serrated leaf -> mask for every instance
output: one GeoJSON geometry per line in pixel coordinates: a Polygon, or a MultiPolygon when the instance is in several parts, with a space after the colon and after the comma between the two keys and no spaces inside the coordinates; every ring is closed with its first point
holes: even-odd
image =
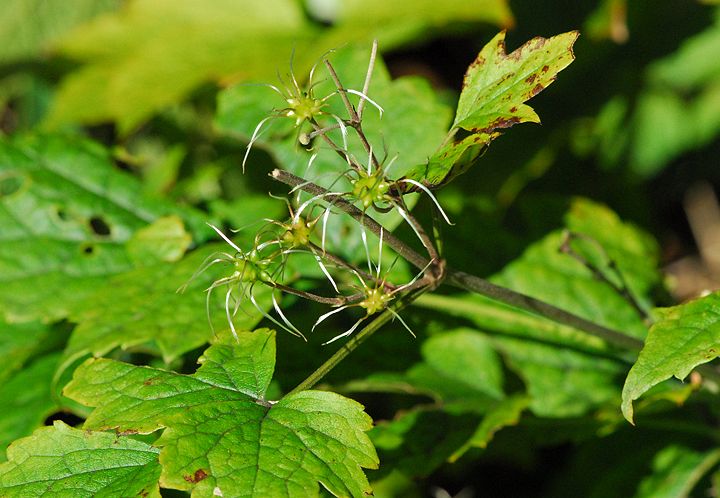
{"type": "MultiPolygon", "coordinates": [[[[177,263],[160,263],[143,267],[112,277],[93,294],[89,295],[82,306],[72,312],[71,319],[78,324],[71,336],[63,356],[60,371],[84,355],[103,356],[116,347],[128,348],[148,343],[156,345],[165,361],[170,362],[186,352],[205,344],[213,333],[208,321],[205,290],[215,279],[226,276],[219,267],[212,268],[192,280],[193,275],[209,256],[226,248],[225,244],[211,244],[194,251],[177,263]],[[177,289],[189,282],[188,287],[180,294],[177,289]]],[[[215,292],[215,299],[211,300],[210,317],[217,330],[228,329],[222,292],[215,292]]],[[[241,330],[251,330],[263,316],[253,307],[247,307],[236,315],[235,326],[241,330]]],[[[263,286],[256,293],[261,307],[266,301],[267,291],[263,286]]]]}
{"type": "Polygon", "coordinates": [[[633,408],[632,403],[653,386],[674,376],[682,381],[696,366],[711,361],[720,354],[720,293],[716,292],[705,297],[680,305],[656,310],[657,321],[650,329],[643,348],[626,378],[622,393],[622,411],[628,421],[633,422],[633,408]]]}
{"type": "MultiPolygon", "coordinates": [[[[540,416],[574,416],[614,399],[618,396],[617,378],[624,370],[624,362],[612,357],[617,354],[599,339],[576,330],[476,295],[454,297],[422,296],[416,303],[468,318],[481,330],[495,331],[491,338],[510,366],[525,382],[532,398],[531,411],[540,416]]],[[[595,278],[590,270],[568,255],[558,252],[563,240],[562,232],[556,231],[530,247],[491,281],[553,304],[580,316],[639,338],[645,335],[645,324],[635,308],[608,284],[595,278]]],[[[647,303],[647,294],[659,280],[657,268],[657,246],[647,235],[631,225],[623,222],[609,208],[578,198],[564,220],[568,228],[597,242],[618,268],[628,286],[640,302],[647,303]]]]}
{"type": "Polygon", "coordinates": [[[70,497],[96,497],[139,496],[160,498],[157,482],[161,471],[157,459],[159,450],[145,443],[114,434],[74,429],[57,420],[53,427],[39,428],[33,435],[15,442],[8,449],[8,461],[0,466],[0,495],[10,498],[15,497],[21,498],[45,496],[70,497]]]}
{"type": "Polygon", "coordinates": [[[51,321],[65,318],[72,308],[105,284],[106,277],[132,269],[133,264],[124,247],[133,232],[165,214],[179,214],[186,220],[196,238],[202,240],[207,232],[203,219],[193,211],[142,196],[137,180],[115,169],[106,151],[93,142],[51,137],[28,137],[0,141],[0,291],[1,311],[8,321],[44,320],[51,321]]]}
{"type": "Polygon", "coordinates": [[[505,31],[497,35],[481,51],[466,73],[454,122],[443,144],[426,163],[410,171],[407,176],[436,189],[467,170],[490,143],[501,134],[499,130],[524,122],[540,122],[539,117],[525,102],[539,93],[554,81],[558,73],[569,65],[574,59],[572,47],[579,34],[576,30],[549,38],[536,37],[508,55],[505,49],[505,31]]]}
{"type": "Polygon", "coordinates": [[[641,482],[634,498],[687,498],[698,483],[720,460],[720,450],[713,450],[705,453],[696,451],[689,448],[674,445],[664,449],[654,456],[652,467],[653,473],[641,482]]]}
{"type": "Polygon", "coordinates": [[[27,436],[38,427],[42,425],[44,420],[58,408],[56,403],[51,394],[50,386],[59,358],[59,352],[38,358],[0,384],[0,439],[0,460],[3,460],[5,449],[9,443],[21,437],[27,436]]]}
{"type": "Polygon", "coordinates": [[[358,403],[331,392],[305,391],[287,396],[273,404],[263,399],[275,364],[275,332],[264,329],[250,333],[240,333],[238,343],[227,333],[200,358],[201,367],[192,376],[146,367],[139,367],[106,359],[88,360],[76,370],[74,380],[64,389],[67,395],[89,406],[98,406],[85,423],[87,427],[147,433],[166,427],[156,445],[162,447],[161,460],[163,467],[161,482],[164,487],[192,490],[194,496],[299,496],[318,496],[318,482],[337,496],[362,496],[371,492],[361,467],[376,468],[378,463],[374,448],[366,434],[372,423],[358,403]]]}

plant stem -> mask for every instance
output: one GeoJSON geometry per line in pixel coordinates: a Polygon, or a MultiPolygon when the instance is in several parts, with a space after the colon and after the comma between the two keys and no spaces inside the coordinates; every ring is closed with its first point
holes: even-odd
{"type": "Polygon", "coordinates": [[[315,385],[347,356],[385,324],[392,319],[401,310],[407,306],[418,297],[430,288],[426,287],[406,294],[392,304],[389,309],[386,309],[350,339],[326,361],[297,386],[289,392],[286,396],[310,389],[315,385]]]}
{"type": "Polygon", "coordinates": [[[383,231],[383,239],[396,253],[419,269],[425,268],[430,260],[424,257],[415,251],[372,218],[339,195],[332,194],[326,189],[284,170],[276,169],[271,172],[270,176],[276,180],[315,196],[320,195],[326,195],[323,199],[335,206],[362,224],[379,238],[381,230],[383,231]]]}
{"type": "MultiPolygon", "coordinates": [[[[363,147],[370,158],[372,164],[376,170],[380,169],[379,163],[362,129],[362,125],[360,117],[348,99],[346,90],[342,84],[332,64],[327,59],[324,62],[347,110],[350,119],[348,125],[354,128],[359,139],[363,147]]],[[[371,58],[371,64],[374,64],[374,58],[371,58]]]]}
{"type": "MultiPolygon", "coordinates": [[[[517,308],[525,310],[562,324],[567,325],[602,339],[615,346],[632,350],[639,350],[644,345],[642,341],[615,330],[600,325],[568,312],[543,301],[495,284],[476,276],[460,271],[447,268],[445,282],[452,286],[476,293],[517,308]]],[[[352,204],[339,197],[335,197],[331,200],[337,207],[358,221],[375,234],[379,236],[382,228],[385,242],[403,258],[420,269],[425,268],[430,261],[418,253],[352,204]]],[[[328,193],[326,189],[283,170],[276,169],[270,174],[273,178],[293,187],[297,187],[313,195],[328,193]]]]}
{"type": "MultiPolygon", "coordinates": [[[[619,331],[595,323],[538,299],[492,283],[482,278],[447,267],[445,271],[445,283],[461,289],[479,294],[510,306],[530,312],[561,324],[569,326],[601,339],[614,346],[635,351],[642,349],[644,342],[619,331]]],[[[420,269],[426,268],[431,261],[415,251],[358,208],[338,195],[328,195],[326,199],[362,224],[379,237],[382,230],[385,242],[407,261],[420,269]]],[[[297,392],[311,387],[378,329],[394,316],[390,310],[386,310],[351,339],[315,372],[291,392],[297,392]]],[[[314,195],[330,193],[326,189],[283,170],[275,169],[270,176],[276,180],[314,195]]],[[[423,293],[435,287],[435,285],[426,286],[409,293],[396,303],[395,312],[403,308],[423,293]]],[[[707,378],[720,384],[720,372],[708,365],[701,365],[695,369],[707,378]]]]}
{"type": "Polygon", "coordinates": [[[585,319],[548,303],[524,294],[499,286],[479,277],[449,268],[447,272],[446,282],[450,285],[480,294],[496,301],[537,314],[556,322],[573,327],[600,338],[613,345],[632,350],[642,349],[643,341],[585,319]]]}

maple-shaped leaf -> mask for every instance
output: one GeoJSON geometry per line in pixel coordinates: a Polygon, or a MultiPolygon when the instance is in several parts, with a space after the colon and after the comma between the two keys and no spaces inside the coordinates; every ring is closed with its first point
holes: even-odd
{"type": "Polygon", "coordinates": [[[262,329],[254,332],[241,333],[237,342],[228,334],[221,335],[200,359],[201,366],[193,376],[105,359],[89,359],[77,369],[73,381],[65,388],[65,394],[84,404],[97,407],[85,423],[85,428],[118,430],[126,432],[149,433],[161,428],[166,429],[155,445],[162,447],[160,461],[163,466],[160,486],[192,491],[193,496],[241,496],[306,497],[319,495],[319,482],[335,496],[362,496],[372,493],[362,468],[377,468],[378,462],[374,447],[365,433],[372,427],[372,421],[359,403],[330,392],[304,391],[286,396],[277,402],[266,401],[265,394],[275,368],[275,331],[262,329]]]}
{"type": "Polygon", "coordinates": [[[505,48],[505,32],[502,31],[482,49],[476,59],[469,67],[465,76],[454,122],[444,142],[425,164],[416,167],[406,176],[436,188],[445,184],[468,169],[491,142],[500,135],[500,130],[524,122],[540,122],[539,118],[532,108],[524,103],[542,91],[555,80],[558,73],[569,65],[574,59],[572,47],[580,33],[575,30],[549,38],[535,37],[508,55],[505,48]]]}
{"type": "Polygon", "coordinates": [[[7,498],[24,498],[40,496],[51,497],[131,497],[136,496],[159,498],[158,479],[160,472],[158,461],[158,450],[149,444],[115,434],[75,429],[57,420],[52,427],[43,427],[32,434],[11,444],[8,450],[8,461],[0,466],[0,496],[7,498]]]}

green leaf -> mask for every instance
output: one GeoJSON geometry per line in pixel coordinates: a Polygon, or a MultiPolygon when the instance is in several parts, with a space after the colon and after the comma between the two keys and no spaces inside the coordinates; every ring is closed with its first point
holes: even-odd
{"type": "MultiPolygon", "coordinates": [[[[350,391],[397,392],[432,396],[449,416],[458,416],[471,413],[482,415],[473,434],[467,434],[464,428],[459,432],[466,435],[467,440],[459,440],[457,434],[448,438],[442,457],[435,465],[439,465],[445,457],[454,461],[472,447],[485,447],[497,431],[506,426],[518,423],[521,412],[529,405],[529,398],[525,396],[505,397],[502,386],[504,377],[500,360],[491,340],[484,335],[470,329],[458,329],[430,337],[422,345],[423,362],[414,366],[403,375],[378,373],[361,380],[350,382],[343,387],[350,391]],[[451,440],[455,447],[450,446],[451,440]]],[[[442,416],[416,413],[408,418],[403,416],[383,429],[378,429],[377,435],[384,433],[386,438],[391,433],[400,440],[418,420],[442,416]]],[[[464,425],[472,425],[471,418],[461,418],[464,425]]],[[[394,445],[388,444],[384,449],[394,449],[394,445]]],[[[409,448],[413,447],[413,442],[406,442],[409,448]]],[[[421,408],[414,412],[428,412],[421,408]]]]}
{"type": "Polygon", "coordinates": [[[3,4],[3,15],[0,19],[0,64],[6,64],[41,56],[48,46],[75,26],[94,17],[99,14],[113,10],[121,4],[118,0],[76,0],[69,2],[62,0],[6,0],[3,4]]]}
{"type": "Polygon", "coordinates": [[[536,37],[508,55],[505,50],[505,31],[496,35],[481,51],[466,73],[454,122],[443,144],[426,163],[411,170],[407,176],[423,183],[430,187],[439,187],[467,170],[491,142],[500,135],[499,130],[524,122],[540,122],[539,117],[525,102],[542,91],[556,79],[558,73],[569,65],[574,59],[572,47],[579,34],[576,30],[549,38],[536,37]]]}
{"type": "MultiPolygon", "coordinates": [[[[194,251],[177,263],[161,263],[136,269],[111,278],[93,294],[87,296],[83,307],[78,307],[71,315],[71,319],[78,324],[74,330],[64,354],[61,371],[83,355],[103,356],[116,347],[128,348],[152,343],[157,347],[164,360],[169,363],[185,353],[206,343],[212,335],[207,315],[205,290],[216,279],[226,275],[219,273],[222,269],[216,266],[191,280],[193,275],[208,257],[226,248],[224,244],[211,244],[194,251]],[[177,289],[189,282],[188,287],[180,294],[177,289]]],[[[210,302],[210,317],[216,330],[228,329],[222,292],[215,292],[215,299],[210,302]]],[[[234,324],[239,330],[251,330],[263,316],[251,306],[237,314],[234,324]]],[[[256,292],[260,306],[264,304],[268,293],[264,287],[256,292]]]]}
{"type": "Polygon", "coordinates": [[[632,403],[653,386],[674,376],[682,381],[696,366],[711,361],[719,355],[720,347],[720,293],[716,292],[705,297],[681,305],[656,310],[657,321],[650,329],[645,344],[625,381],[622,393],[622,411],[628,421],[633,422],[633,408],[632,403]]]}
{"type": "Polygon", "coordinates": [[[134,232],[163,215],[178,214],[186,220],[196,239],[202,240],[207,233],[202,217],[194,212],[142,196],[137,180],[115,169],[106,151],[92,142],[50,137],[29,137],[0,141],[0,246],[0,300],[3,304],[2,311],[7,321],[43,320],[50,321],[66,317],[72,309],[105,284],[108,276],[129,270],[134,266],[124,246],[134,232]]]}
{"type": "Polygon", "coordinates": [[[47,122],[52,127],[68,122],[94,123],[116,119],[121,133],[127,133],[159,109],[179,101],[200,84],[225,78],[270,77],[275,73],[277,54],[290,54],[294,44],[303,58],[311,50],[307,44],[313,31],[305,20],[299,4],[289,0],[247,0],[242,2],[223,0],[201,5],[192,0],[138,0],[129,4],[120,12],[100,18],[65,38],[59,46],[62,54],[84,64],[63,80],[47,122]]]}
{"type": "Polygon", "coordinates": [[[402,0],[347,0],[333,4],[309,1],[307,5],[312,15],[333,24],[336,29],[326,35],[337,40],[364,40],[378,39],[383,50],[417,39],[427,38],[429,34],[441,28],[461,23],[487,22],[507,27],[512,26],[514,22],[507,0],[481,0],[471,3],[461,0],[446,0],[440,4],[431,0],[418,0],[410,3],[402,0]]]}
{"type": "Polygon", "coordinates": [[[0,320],[0,361],[4,367],[0,370],[0,384],[13,374],[40,349],[43,344],[48,338],[50,331],[47,326],[36,322],[31,322],[20,324],[9,324],[0,320]]]}
{"type": "Polygon", "coordinates": [[[485,335],[466,328],[461,328],[433,336],[423,342],[421,348],[424,361],[413,366],[403,374],[376,372],[363,379],[352,381],[344,385],[343,389],[355,392],[398,392],[429,395],[457,412],[471,411],[482,413],[505,397],[503,390],[504,376],[500,359],[491,342],[485,335]]]}
{"type": "Polygon", "coordinates": [[[401,412],[394,420],[379,422],[370,432],[373,442],[379,450],[383,467],[400,471],[409,476],[418,477],[427,476],[449,459],[453,453],[472,437],[474,431],[478,424],[478,416],[470,414],[456,414],[436,409],[416,409],[411,411],[401,412]]]}
{"type": "Polygon", "coordinates": [[[146,443],[113,434],[74,429],[57,420],[53,427],[40,428],[31,436],[17,441],[8,448],[8,461],[0,466],[0,489],[2,496],[23,498],[39,496],[78,497],[102,497],[133,496],[160,497],[157,483],[160,472],[160,467],[157,460],[159,451],[146,443]]]}
{"type": "Polygon", "coordinates": [[[148,433],[166,427],[156,445],[162,448],[160,459],[163,465],[161,482],[164,487],[193,491],[194,496],[314,496],[318,496],[318,482],[337,496],[363,496],[371,492],[361,467],[376,468],[378,463],[374,448],[366,434],[373,423],[358,403],[331,392],[305,391],[287,396],[274,404],[263,399],[274,369],[275,353],[275,332],[263,329],[250,333],[241,333],[237,344],[229,334],[223,335],[200,359],[201,366],[194,375],[184,375],[147,367],[140,367],[105,359],[90,359],[77,369],[73,381],[65,388],[65,394],[89,406],[97,406],[86,422],[86,427],[148,433]]]}
{"type": "MultiPolygon", "coordinates": [[[[470,319],[481,330],[496,333],[491,336],[493,343],[503,354],[510,367],[524,380],[532,399],[531,409],[538,416],[569,416],[578,415],[618,398],[617,378],[624,372],[624,362],[617,359],[617,353],[600,339],[571,328],[477,295],[454,297],[427,295],[418,299],[415,303],[470,319]]],[[[524,254],[491,279],[496,283],[545,301],[585,318],[639,338],[645,335],[645,325],[637,310],[609,285],[597,279],[590,270],[570,256],[559,252],[563,239],[562,231],[557,231],[529,247],[524,254]]],[[[631,291],[642,304],[648,301],[647,295],[659,279],[657,264],[657,246],[649,236],[631,225],[623,222],[608,208],[579,198],[573,203],[565,221],[567,228],[593,240],[600,245],[617,267],[631,291]]]]}
{"type": "Polygon", "coordinates": [[[40,357],[12,376],[0,385],[0,405],[3,409],[0,413],[0,451],[4,451],[8,444],[16,439],[29,435],[33,430],[42,425],[44,420],[58,408],[52,397],[50,387],[53,376],[59,360],[59,353],[40,357]]]}
{"type": "Polygon", "coordinates": [[[192,242],[192,236],[186,232],[182,220],[177,216],[168,216],[157,219],[154,223],[135,232],[127,244],[127,249],[131,257],[137,264],[144,265],[160,261],[173,262],[181,258],[192,242]]]}
{"type": "Polygon", "coordinates": [[[504,427],[511,425],[515,425],[519,422],[522,412],[529,406],[530,398],[526,396],[511,396],[501,402],[490,410],[485,416],[473,435],[469,438],[467,442],[453,453],[449,459],[452,462],[456,461],[470,449],[474,447],[485,449],[494,436],[494,434],[504,427]]]}
{"type": "Polygon", "coordinates": [[[656,454],[652,465],[653,473],[641,482],[634,498],[687,498],[698,483],[720,460],[720,449],[704,453],[698,452],[682,446],[669,446],[656,454]]]}
{"type": "Polygon", "coordinates": [[[428,387],[446,401],[458,401],[474,397],[501,399],[504,395],[502,386],[504,378],[501,362],[490,341],[483,335],[468,329],[461,329],[428,338],[422,345],[422,353],[425,363],[415,367],[407,374],[409,380],[415,384],[428,387]]]}

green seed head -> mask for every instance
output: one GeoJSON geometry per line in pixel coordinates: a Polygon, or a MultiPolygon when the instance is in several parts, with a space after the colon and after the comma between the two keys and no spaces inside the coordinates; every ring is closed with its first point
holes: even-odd
{"type": "Polygon", "coordinates": [[[242,282],[249,283],[257,281],[272,282],[272,278],[268,270],[272,260],[267,259],[263,259],[257,251],[254,250],[245,255],[238,255],[234,262],[235,270],[232,276],[242,282]]]}
{"type": "Polygon", "coordinates": [[[385,181],[379,173],[366,176],[364,175],[353,182],[353,188],[352,195],[361,202],[365,209],[369,208],[372,204],[381,202],[385,200],[390,187],[390,184],[385,181]]]}
{"type": "Polygon", "coordinates": [[[314,224],[309,222],[301,217],[292,222],[287,228],[284,234],[282,235],[283,241],[287,242],[290,246],[295,247],[306,246],[309,242],[314,224]]]}
{"type": "Polygon", "coordinates": [[[323,103],[320,99],[315,99],[304,94],[300,96],[287,99],[288,107],[286,114],[288,117],[292,117],[296,119],[296,127],[307,120],[311,120],[322,112],[323,103]]]}
{"type": "Polygon", "coordinates": [[[383,287],[376,287],[367,290],[365,299],[358,304],[367,310],[367,315],[371,315],[386,308],[387,304],[394,298],[391,294],[385,292],[383,287]]]}

